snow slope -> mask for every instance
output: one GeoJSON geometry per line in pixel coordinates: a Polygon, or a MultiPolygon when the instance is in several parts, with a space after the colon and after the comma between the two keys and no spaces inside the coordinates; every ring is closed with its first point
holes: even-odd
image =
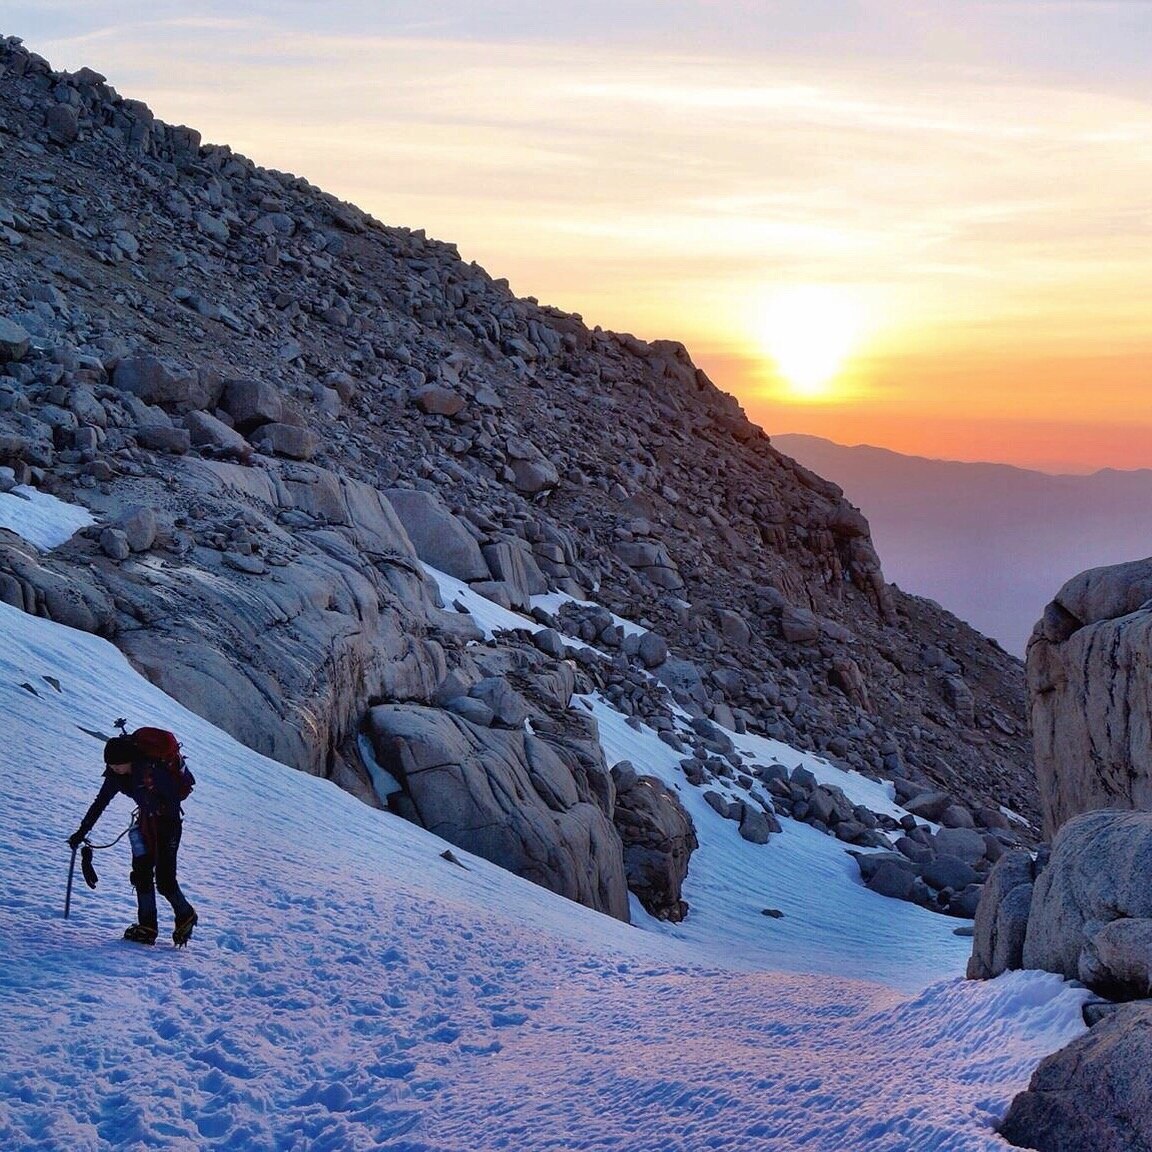
{"type": "MultiPolygon", "coordinates": [[[[693,912],[682,926],[659,925],[640,913],[633,928],[585,910],[456,849],[464,868],[441,858],[445,843],[338,790],[252,753],[154,689],[106,642],[0,606],[0,698],[6,734],[0,754],[0,1147],[9,1150],[249,1149],[418,1152],[755,1149],[982,1150],[1008,1147],[990,1128],[1042,1057],[1079,1034],[1082,991],[1044,973],[1014,973],[980,985],[961,978],[968,947],[950,921],[865,891],[840,843],[791,822],[766,846],[747,845],[686,786],[681,792],[701,835],[686,894],[693,912]],[[119,716],[176,728],[199,780],[186,819],[180,878],[202,919],[186,952],[165,942],[150,950],[118,939],[134,915],[125,842],[95,856],[101,882],[90,892],[77,875],[70,918],[62,918],[69,851],[64,842],[99,787],[101,738],[119,716]]],[[[625,756],[674,784],[674,756],[593,699],[610,762],[625,756]]],[[[9,523],[52,547],[54,507],[25,501],[9,523]]],[[[127,825],[130,806],[118,799],[92,835],[105,844],[127,825]]],[[[799,762],[802,753],[774,745],[755,754],[799,762]]],[[[841,780],[848,789],[877,787],[861,778],[841,780]]]]}

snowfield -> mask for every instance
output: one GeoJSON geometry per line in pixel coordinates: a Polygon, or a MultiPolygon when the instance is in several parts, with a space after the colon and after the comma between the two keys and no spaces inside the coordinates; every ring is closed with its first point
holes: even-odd
{"type": "MultiPolygon", "coordinates": [[[[840,842],[790,821],[766,846],[747,845],[676,773],[676,754],[593,698],[576,702],[595,711],[610,764],[623,758],[679,787],[701,838],[685,894],[692,911],[683,925],[658,924],[634,905],[634,927],[591,912],[458,850],[396,818],[372,809],[330,784],[255,755],[150,686],[109,643],[0,606],[0,700],[5,720],[0,786],[0,1148],[59,1150],[221,1149],[440,1152],[857,1150],[972,1152],[1010,1147],[991,1130],[1041,1058],[1080,1034],[1083,990],[1046,973],[1013,973],[983,984],[962,979],[970,942],[953,934],[957,922],[867,892],[840,842]],[[160,945],[148,949],[119,939],[135,913],[126,840],[95,856],[99,885],[91,892],[76,873],[70,918],[62,917],[70,851],[64,843],[99,788],[102,743],[116,717],[176,729],[199,782],[187,805],[180,878],[201,919],[188,949],[173,949],[163,900],[160,945]]],[[[74,508],[0,496],[3,523],[45,548],[76,529],[74,508]]],[[[486,628],[503,625],[500,610],[441,579],[448,603],[460,598],[486,628]]],[[[739,740],[748,754],[837,771],[785,746],[739,740]]],[[[131,807],[117,799],[91,837],[104,845],[126,827],[131,807]]],[[[887,794],[875,782],[836,774],[836,783],[879,804],[887,794]]]]}

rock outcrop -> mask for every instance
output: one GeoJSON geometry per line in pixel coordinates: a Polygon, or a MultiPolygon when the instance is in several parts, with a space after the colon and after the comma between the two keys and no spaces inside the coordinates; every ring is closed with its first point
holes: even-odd
{"type": "Polygon", "coordinates": [[[1015,1098],[1000,1133],[1016,1145],[1048,1152],[1088,1148],[1108,1152],[1152,1147],[1152,1079],[1147,1072],[1152,1050],[1152,832],[1152,696],[1148,655],[1152,648],[1152,559],[1083,572],[1062,587],[1033,631],[1026,658],[1044,831],[1053,838],[1050,854],[1007,853],[994,868],[978,905],[969,977],[988,978],[1014,968],[1041,968],[1081,982],[1108,1001],[1085,1013],[1092,1030],[1040,1064],[1027,1091],[1015,1098]]]}
{"type": "Polygon", "coordinates": [[[484,727],[444,710],[389,704],[372,707],[365,722],[378,764],[402,785],[400,811],[443,838],[572,899],[628,921],[628,892],[620,841],[610,820],[616,801],[608,768],[599,759],[600,779],[593,783],[566,757],[565,750],[522,730],[484,727]]]}
{"type": "Polygon", "coordinates": [[[1100,810],[1076,817],[1064,824],[1053,845],[1051,859],[1036,881],[1022,957],[1024,967],[1042,969],[1083,981],[1103,994],[1128,998],[1149,996],[1147,976],[1151,958],[1144,956],[1143,964],[1133,963],[1147,935],[1135,930],[1152,926],[1152,886],[1147,881],[1152,872],[1152,813],[1100,810]],[[1126,982],[1135,968],[1139,974],[1135,987],[1126,982]]]}
{"type": "Polygon", "coordinates": [[[692,820],[672,791],[655,777],[638,775],[630,763],[625,761],[612,767],[612,775],[617,791],[614,822],[623,843],[628,886],[649,913],[660,919],[679,923],[687,915],[688,907],[681,895],[691,856],[698,843],[692,820]]]}
{"type": "Polygon", "coordinates": [[[1016,1096],[999,1130],[1002,1136],[1014,1145],[1043,1152],[1132,1152],[1152,1147],[1152,1003],[1125,1005],[1062,1050],[1044,1059],[1034,1074],[1026,1091],[1016,1096]]]}
{"type": "Polygon", "coordinates": [[[1032,904],[1037,865],[1030,852],[1017,850],[1005,854],[992,869],[982,890],[975,916],[973,947],[966,974],[969,979],[990,979],[1007,971],[1024,968],[1024,946],[1032,904]]]}
{"type": "Polygon", "coordinates": [[[1147,656],[1152,649],[1152,563],[1151,559],[1090,570],[1074,577],[1062,587],[1035,628],[1027,651],[1027,671],[1038,781],[1045,834],[1050,838],[1072,816],[1098,808],[1149,809],[1152,805],[1152,673],[1147,656]]]}
{"type": "Polygon", "coordinates": [[[968,967],[969,978],[990,978],[1010,969],[1028,968],[1048,971],[1082,982],[1099,994],[1117,1001],[1152,997],[1152,890],[1146,882],[1152,868],[1152,813],[1099,810],[1076,816],[1061,827],[1048,858],[1037,861],[1026,851],[1010,852],[999,861],[985,884],[976,913],[973,951],[968,967]]]}

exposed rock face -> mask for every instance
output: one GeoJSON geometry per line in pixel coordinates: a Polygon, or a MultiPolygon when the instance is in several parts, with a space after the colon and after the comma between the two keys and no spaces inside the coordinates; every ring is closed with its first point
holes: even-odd
{"type": "Polygon", "coordinates": [[[1152,808],[1152,676],[1148,656],[1152,646],[1152,560],[1141,561],[1086,571],[1066,583],[1045,610],[1028,646],[1027,665],[1037,772],[1045,832],[1050,838],[1069,817],[1098,808],[1152,808]]]}
{"type": "MultiPolygon", "coordinates": [[[[1098,947],[1092,942],[1110,924],[1128,919],[1140,922],[1152,918],[1152,828],[1152,813],[1102,810],[1077,816],[1065,824],[1054,842],[1050,861],[1037,878],[1023,951],[1023,966],[1057,972],[1071,979],[1091,977],[1105,995],[1122,991],[1130,962],[1123,958],[1124,938],[1109,932],[1098,947]],[[1107,968],[1109,956],[1119,964],[1115,972],[1107,968]]],[[[1130,995],[1145,996],[1148,992],[1146,984],[1129,990],[1130,995]]],[[[1129,944],[1138,943],[1138,935],[1128,935],[1129,944]]]]}
{"type": "Polygon", "coordinates": [[[698,844],[692,820],[671,790],[655,777],[638,776],[631,764],[624,762],[613,767],[612,774],[617,790],[614,822],[622,840],[629,887],[650,914],[660,919],[679,922],[687,915],[688,907],[681,897],[682,886],[687,875],[690,857],[698,844]]]}
{"type": "Polygon", "coordinates": [[[560,894],[628,921],[627,887],[621,843],[600,800],[612,798],[607,787],[599,794],[582,786],[558,749],[524,731],[483,728],[442,710],[382,704],[369,710],[367,724],[378,762],[404,785],[404,796],[418,822],[436,834],[560,894]]]}
{"type": "Polygon", "coordinates": [[[976,915],[973,949],[967,972],[969,978],[991,978],[1009,969],[1028,968],[1046,970],[1081,981],[1099,994],[1119,1001],[1152,996],[1152,890],[1147,881],[1152,865],[1152,813],[1099,810],[1075,817],[1063,826],[1052,847],[1050,858],[1041,868],[1027,852],[1010,852],[1000,859],[984,887],[976,915]]]}
{"type": "Polygon", "coordinates": [[[1090,1019],[1092,1031],[1041,1063],[1027,1091],[1014,1100],[1000,1132],[1016,1145],[1048,1152],[1152,1148],[1152,1079],[1147,1072],[1152,1051],[1152,960],[1152,812],[1128,810],[1149,804],[1149,717],[1147,661],[1152,615],[1144,606],[1152,592],[1152,561],[1140,562],[1082,573],[1063,587],[1032,634],[1027,663],[1045,827],[1055,834],[1050,857],[1039,871],[1026,853],[1009,854],[996,867],[981,899],[968,975],[982,979],[1016,967],[1045,969],[1079,981],[1113,1001],[1136,1001],[1090,1019]]]}
{"type": "Polygon", "coordinates": [[[409,532],[420,558],[434,567],[465,581],[488,580],[491,574],[477,541],[434,493],[418,490],[390,489],[386,494],[409,532]]]}
{"type": "Polygon", "coordinates": [[[1032,902],[1035,878],[1035,865],[1030,853],[1023,851],[1013,851],[1004,855],[993,868],[984,886],[975,916],[973,950],[967,966],[967,978],[972,979],[990,979],[1006,971],[1024,968],[1024,944],[1032,902]]]}
{"type": "Polygon", "coordinates": [[[1026,657],[1045,830],[1055,834],[1050,857],[1039,871],[1027,853],[1009,853],[995,868],[979,904],[969,977],[987,978],[1014,967],[1045,969],[1079,981],[1113,1001],[1138,1001],[1090,1018],[1092,1031],[1040,1064],[1027,1091],[1015,1098],[1000,1133],[1016,1145],[1048,1152],[1123,1152],[1152,1147],[1152,1005],[1152,822],[1148,807],[1152,797],[1148,657],[1152,623],[1152,560],[1084,572],[1063,586],[1034,630],[1026,657]]]}
{"type": "Polygon", "coordinates": [[[1046,1152],[1135,1152],[1152,1147],[1152,1004],[1125,1005],[1068,1046],[1044,1060],[1034,1074],[1027,1090],[1015,1098],[999,1130],[1001,1135],[1016,1146],[1046,1152]]]}
{"type": "MultiPolygon", "coordinates": [[[[25,606],[42,600],[54,618],[114,636],[123,652],[164,690],[260,752],[319,774],[324,771],[326,751],[356,729],[364,695],[428,701],[445,674],[445,655],[434,625],[441,615],[411,545],[387,501],[376,490],[320,469],[247,469],[224,463],[190,459],[169,464],[168,484],[135,483],[135,496],[152,500],[158,508],[115,504],[110,529],[124,539],[126,551],[109,556],[104,533],[95,539],[79,536],[49,557],[10,558],[11,599],[25,606]],[[150,552],[161,541],[167,560],[161,565],[150,552]],[[166,511],[173,502],[184,512],[166,511]]],[[[96,510],[104,503],[95,493],[89,503],[96,510]]]]}
{"type": "Polygon", "coordinates": [[[1107,923],[1091,935],[1080,955],[1078,969],[1080,979],[1090,987],[1116,1000],[1143,999],[1152,996],[1152,917],[1124,917],[1107,923]]]}
{"type": "MultiPolygon", "coordinates": [[[[296,177],[267,171],[120,96],[94,71],[62,74],[9,38],[0,53],[0,484],[28,484],[89,508],[98,523],[46,554],[7,535],[0,542],[0,598],[25,610],[107,637],[157,684],[243,741],[301,769],[329,775],[370,801],[384,802],[356,741],[370,708],[414,706],[434,732],[469,733],[469,762],[492,775],[435,773],[444,796],[405,774],[407,812],[481,845],[484,786],[529,781],[527,825],[506,806],[491,850],[550,886],[619,915],[624,847],[612,823],[616,800],[598,748],[566,705],[574,690],[596,694],[682,748],[701,787],[723,782],[726,812],[750,840],[772,832],[772,806],[720,730],[747,730],[825,754],[847,768],[913,780],[916,793],[942,792],[972,813],[1002,803],[1035,818],[1020,664],[936,607],[885,584],[866,520],[838,488],[781,455],[676,344],[590,329],[579,317],[527,300],[424,233],[387,226],[296,177]],[[543,590],[601,602],[557,612],[544,639],[519,629],[486,640],[467,612],[443,607],[420,562],[443,568],[494,602],[524,609],[543,590]],[[622,629],[613,614],[642,625],[644,635],[622,629]]],[[[672,835],[652,904],[673,913],[680,851],[692,842],[666,805],[634,807],[644,848],[672,835]]],[[[865,845],[877,832],[822,794],[816,802],[846,842],[865,845]]]]}

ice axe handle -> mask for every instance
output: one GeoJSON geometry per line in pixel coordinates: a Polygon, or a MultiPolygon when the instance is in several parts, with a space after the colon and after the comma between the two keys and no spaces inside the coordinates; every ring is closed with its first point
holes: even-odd
{"type": "Polygon", "coordinates": [[[77,847],[73,847],[72,849],[68,875],[64,913],[65,920],[69,917],[74,874],[77,851],[77,847]]]}

